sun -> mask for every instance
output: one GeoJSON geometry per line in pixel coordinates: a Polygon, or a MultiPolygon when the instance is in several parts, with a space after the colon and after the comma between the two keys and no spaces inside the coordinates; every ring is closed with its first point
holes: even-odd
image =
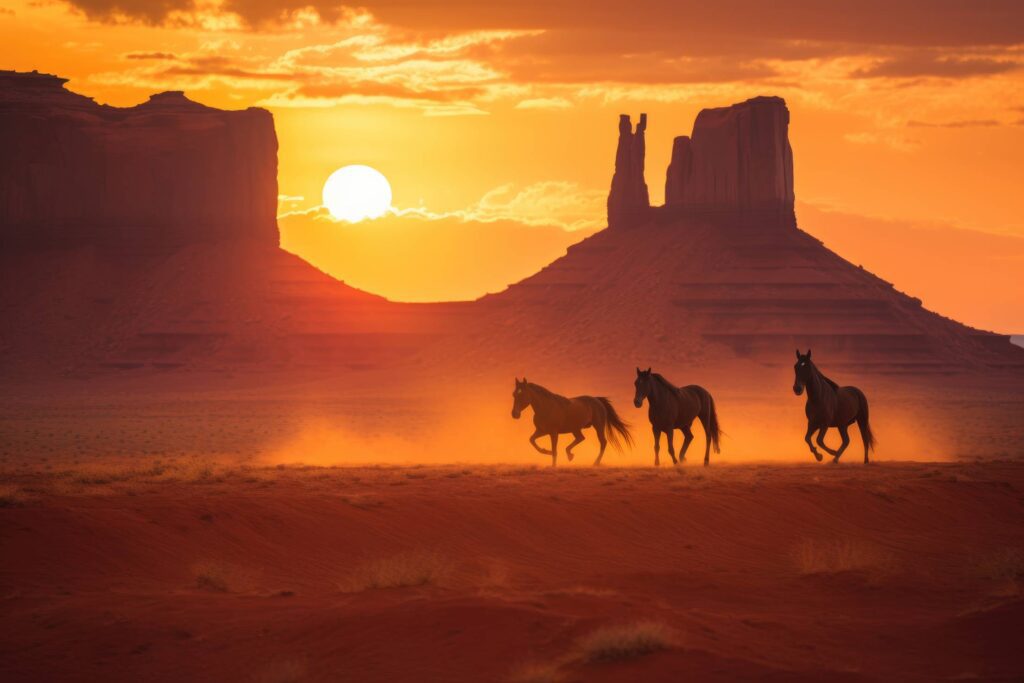
{"type": "Polygon", "coordinates": [[[391,208],[392,194],[391,186],[385,176],[374,168],[364,165],[347,165],[333,172],[324,183],[322,194],[323,204],[334,218],[354,223],[366,219],[379,218],[391,208]]]}

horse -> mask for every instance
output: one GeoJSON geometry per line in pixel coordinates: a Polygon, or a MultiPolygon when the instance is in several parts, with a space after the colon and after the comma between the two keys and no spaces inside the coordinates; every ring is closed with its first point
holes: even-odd
{"type": "Polygon", "coordinates": [[[558,438],[560,434],[573,434],[574,440],[566,448],[566,456],[570,462],[574,457],[572,449],[584,440],[582,429],[591,427],[595,429],[600,445],[600,451],[593,465],[600,465],[608,440],[618,449],[620,437],[628,445],[632,446],[632,438],[627,424],[620,418],[607,397],[582,396],[570,398],[555,393],[537,384],[529,383],[524,376],[522,382],[516,377],[513,395],[512,418],[518,419],[526,407],[533,406],[535,430],[528,440],[539,453],[551,455],[553,468],[556,464],[558,438]],[[537,444],[535,440],[544,435],[550,436],[551,450],[546,450],[537,444]]]}
{"type": "Polygon", "coordinates": [[[820,371],[811,360],[811,349],[805,355],[796,350],[795,378],[793,388],[795,395],[800,396],[806,387],[807,395],[805,411],[808,423],[805,440],[817,461],[822,461],[822,454],[813,446],[812,437],[818,431],[817,444],[834,457],[831,463],[836,464],[850,443],[848,427],[856,421],[858,425],[864,446],[864,463],[869,464],[869,450],[874,448],[875,441],[869,423],[869,411],[866,396],[859,388],[852,386],[839,386],[820,371]],[[838,428],[842,441],[838,450],[831,449],[824,442],[825,433],[831,428],[838,428]]]}
{"type": "Polygon", "coordinates": [[[641,408],[646,397],[649,407],[648,413],[654,436],[655,466],[660,466],[660,435],[664,432],[667,438],[668,450],[674,464],[682,462],[693,439],[691,426],[695,418],[699,419],[705,432],[706,442],[704,465],[708,466],[712,443],[716,453],[720,453],[719,442],[721,431],[713,398],[707,390],[697,384],[678,388],[658,373],[652,373],[651,368],[642,371],[637,367],[634,404],[636,408],[641,408]],[[685,437],[680,451],[679,461],[676,459],[673,440],[675,429],[680,429],[685,437]]]}

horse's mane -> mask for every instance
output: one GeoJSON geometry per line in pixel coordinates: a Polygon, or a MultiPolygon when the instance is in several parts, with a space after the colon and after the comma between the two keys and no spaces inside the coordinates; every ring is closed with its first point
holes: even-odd
{"type": "Polygon", "coordinates": [[[551,399],[567,401],[567,398],[552,391],[538,384],[532,383],[527,383],[528,386],[542,396],[551,399]]]}
{"type": "Polygon", "coordinates": [[[811,366],[814,371],[820,379],[829,385],[835,390],[838,390],[839,388],[838,384],[826,376],[821,371],[812,361],[811,366]]]}
{"type": "Polygon", "coordinates": [[[678,394],[679,388],[668,381],[665,377],[658,373],[651,373],[651,377],[653,378],[660,384],[674,394],[678,394]]]}

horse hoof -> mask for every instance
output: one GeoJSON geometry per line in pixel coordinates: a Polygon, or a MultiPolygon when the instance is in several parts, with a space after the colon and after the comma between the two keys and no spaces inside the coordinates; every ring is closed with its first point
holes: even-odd
{"type": "Polygon", "coordinates": [[[818,452],[814,452],[814,456],[816,460],[816,461],[821,462],[823,458],[822,459],[822,455],[818,452]]]}

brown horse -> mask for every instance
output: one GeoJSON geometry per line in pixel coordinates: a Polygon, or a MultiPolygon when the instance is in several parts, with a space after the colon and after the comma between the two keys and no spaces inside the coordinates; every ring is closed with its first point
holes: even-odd
{"type": "Polygon", "coordinates": [[[525,378],[521,381],[516,377],[513,398],[512,417],[518,420],[525,407],[533,406],[535,430],[529,440],[536,450],[552,456],[552,466],[556,465],[558,436],[570,432],[575,438],[566,448],[566,454],[570,462],[574,456],[572,449],[585,439],[581,430],[591,427],[595,429],[600,445],[600,451],[593,465],[600,465],[608,440],[617,448],[619,435],[627,444],[632,445],[632,439],[627,425],[621,420],[609,400],[604,397],[582,396],[571,398],[559,395],[537,384],[529,383],[525,378]],[[546,434],[551,440],[551,450],[544,449],[536,443],[536,439],[546,434]]]}
{"type": "Polygon", "coordinates": [[[686,453],[693,439],[691,428],[694,419],[699,419],[706,434],[705,467],[709,464],[710,449],[713,443],[716,454],[720,453],[719,442],[721,432],[713,398],[707,390],[697,385],[678,387],[671,383],[658,373],[652,373],[650,368],[643,371],[637,368],[634,404],[639,409],[646,397],[649,405],[649,416],[654,436],[655,466],[659,466],[660,436],[664,431],[667,438],[668,450],[674,465],[684,460],[686,453]],[[673,439],[675,428],[683,431],[684,439],[677,463],[673,439]]]}
{"type": "Polygon", "coordinates": [[[811,349],[805,355],[796,350],[795,379],[793,389],[796,395],[801,395],[806,387],[807,395],[805,411],[808,423],[805,440],[817,461],[821,462],[822,456],[812,442],[812,436],[818,431],[817,444],[834,457],[832,463],[837,463],[850,442],[848,427],[857,421],[864,446],[864,464],[869,463],[869,449],[873,449],[875,441],[870,428],[868,402],[863,392],[855,386],[840,386],[820,372],[811,360],[811,349]],[[831,449],[824,442],[825,433],[831,428],[839,429],[842,442],[838,450],[831,449]]]}

